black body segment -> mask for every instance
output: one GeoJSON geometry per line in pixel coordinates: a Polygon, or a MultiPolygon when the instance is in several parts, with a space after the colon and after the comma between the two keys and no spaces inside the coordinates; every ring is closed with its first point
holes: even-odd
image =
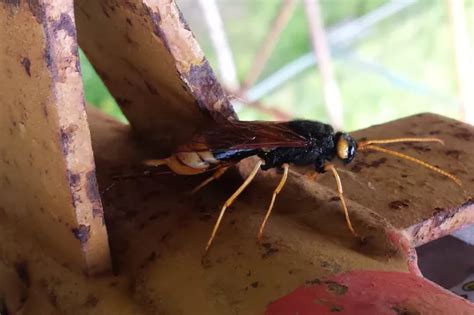
{"type": "Polygon", "coordinates": [[[315,170],[321,173],[324,172],[324,162],[332,160],[335,156],[335,138],[333,128],[329,125],[318,122],[303,120],[296,120],[288,123],[289,127],[294,131],[306,139],[305,147],[275,148],[267,152],[261,152],[258,154],[265,162],[261,169],[266,170],[275,167],[280,167],[285,163],[290,163],[301,166],[311,165],[315,165],[315,170]]]}
{"type": "MultiPolygon", "coordinates": [[[[232,148],[220,149],[213,149],[211,144],[210,150],[216,159],[225,162],[231,162],[235,163],[247,157],[256,155],[262,159],[265,163],[261,166],[262,170],[266,170],[276,167],[280,167],[285,163],[290,163],[301,166],[310,165],[314,165],[316,171],[320,172],[324,172],[324,163],[333,159],[336,155],[336,135],[332,127],[329,125],[318,122],[305,120],[295,120],[290,122],[266,124],[261,125],[256,122],[240,122],[241,126],[241,131],[245,130],[245,135],[247,140],[240,140],[244,143],[234,143],[227,133],[227,139],[228,143],[233,143],[232,148]],[[243,125],[247,123],[249,124],[243,130],[243,125]],[[265,129],[265,133],[261,132],[265,129]]],[[[216,143],[216,139],[209,138],[210,133],[206,133],[208,144],[216,143]]]]}

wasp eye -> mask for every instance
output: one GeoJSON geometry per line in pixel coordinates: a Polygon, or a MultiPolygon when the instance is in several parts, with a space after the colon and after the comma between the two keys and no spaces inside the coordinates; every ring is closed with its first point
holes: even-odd
{"type": "Polygon", "coordinates": [[[337,152],[338,157],[343,160],[347,159],[349,156],[349,144],[347,140],[344,137],[340,137],[338,141],[336,146],[337,152]]]}

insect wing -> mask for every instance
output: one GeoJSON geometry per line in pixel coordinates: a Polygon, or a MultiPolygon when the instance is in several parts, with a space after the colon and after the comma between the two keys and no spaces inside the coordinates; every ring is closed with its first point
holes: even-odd
{"type": "Polygon", "coordinates": [[[215,125],[203,131],[194,137],[193,141],[185,145],[179,147],[179,151],[228,150],[240,150],[266,148],[285,147],[304,147],[307,143],[307,139],[293,131],[286,122],[241,121],[233,121],[215,125]]]}

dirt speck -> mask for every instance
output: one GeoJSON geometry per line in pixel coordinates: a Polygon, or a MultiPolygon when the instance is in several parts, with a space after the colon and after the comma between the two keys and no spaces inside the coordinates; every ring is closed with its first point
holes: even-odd
{"type": "Polygon", "coordinates": [[[22,57],[20,61],[23,66],[25,70],[25,71],[29,77],[31,77],[31,73],[30,69],[31,65],[31,61],[27,58],[26,57],[22,57]]]}
{"type": "Polygon", "coordinates": [[[446,150],[445,153],[447,156],[450,156],[456,159],[460,159],[459,158],[462,153],[462,151],[453,149],[451,150],[446,150]]]}
{"type": "Polygon", "coordinates": [[[330,311],[331,312],[339,312],[343,311],[343,307],[341,306],[336,305],[332,305],[330,311]]]}
{"type": "Polygon", "coordinates": [[[328,281],[323,282],[327,285],[328,290],[336,295],[343,295],[347,292],[348,288],[347,286],[340,284],[337,282],[328,280],[328,281]]]}
{"type": "Polygon", "coordinates": [[[409,201],[406,199],[402,199],[404,200],[398,200],[392,201],[388,204],[391,209],[395,209],[398,210],[409,207],[409,201]]]}
{"type": "Polygon", "coordinates": [[[470,141],[472,138],[472,134],[468,132],[464,131],[460,132],[458,132],[454,134],[454,137],[467,141],[470,141]]]}

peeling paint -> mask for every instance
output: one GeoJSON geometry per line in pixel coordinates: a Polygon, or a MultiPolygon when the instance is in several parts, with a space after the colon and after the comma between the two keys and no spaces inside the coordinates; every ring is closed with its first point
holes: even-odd
{"type": "Polygon", "coordinates": [[[74,235],[80,242],[83,246],[89,240],[90,236],[90,227],[91,226],[87,225],[80,224],[77,228],[73,228],[72,231],[74,235]]]}

